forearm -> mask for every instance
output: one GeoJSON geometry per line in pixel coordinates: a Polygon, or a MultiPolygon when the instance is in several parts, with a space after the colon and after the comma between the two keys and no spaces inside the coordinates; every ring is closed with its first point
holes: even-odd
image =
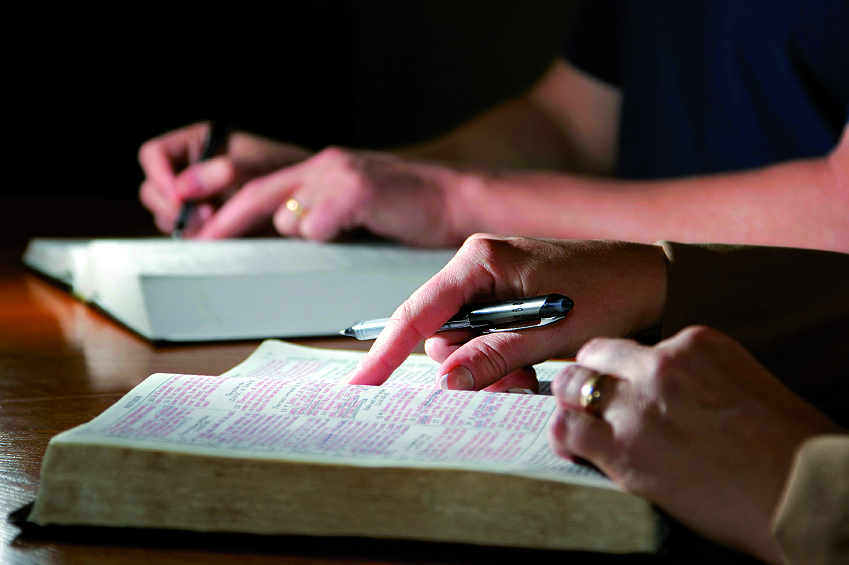
{"type": "Polygon", "coordinates": [[[545,172],[508,172],[469,176],[463,185],[457,187],[454,216],[470,233],[482,231],[549,237],[596,239],[618,239],[649,243],[662,239],[693,242],[722,242],[816,248],[849,251],[849,188],[842,168],[835,165],[835,156],[791,162],[752,171],[661,181],[627,181],[576,176],[545,172]]]}
{"type": "Polygon", "coordinates": [[[542,170],[608,175],[614,170],[622,94],[618,89],[582,72],[559,57],[552,64],[547,71],[524,95],[501,104],[435,141],[396,151],[401,156],[495,169],[542,170]]]}
{"type": "Polygon", "coordinates": [[[571,171],[581,171],[575,151],[566,141],[561,132],[538,106],[525,95],[497,106],[435,140],[413,146],[397,148],[391,151],[401,157],[495,169],[511,169],[526,170],[533,169],[571,171]]]}

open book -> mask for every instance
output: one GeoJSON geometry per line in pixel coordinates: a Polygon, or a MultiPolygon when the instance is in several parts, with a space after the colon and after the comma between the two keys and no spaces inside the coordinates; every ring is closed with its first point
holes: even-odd
{"type": "MultiPolygon", "coordinates": [[[[246,361],[220,377],[154,374],[92,421],[52,438],[43,461],[39,491],[28,520],[40,524],[88,525],[280,534],[377,537],[555,549],[575,549],[612,552],[650,552],[658,549],[665,525],[646,500],[622,491],[595,470],[560,459],[548,448],[546,434],[556,401],[549,395],[446,391],[433,388],[437,364],[423,356],[412,356],[383,387],[340,385],[364,353],[307,348],[268,340],[246,361]]],[[[547,362],[536,367],[541,381],[550,381],[566,362],[547,362]]]]}
{"type": "Polygon", "coordinates": [[[98,307],[145,338],[156,341],[196,341],[332,335],[360,320],[386,317],[452,258],[454,250],[413,249],[387,243],[351,244],[327,244],[280,238],[200,241],[149,238],[138,239],[90,240],[32,239],[24,255],[24,264],[69,286],[77,297],[98,307]]]}

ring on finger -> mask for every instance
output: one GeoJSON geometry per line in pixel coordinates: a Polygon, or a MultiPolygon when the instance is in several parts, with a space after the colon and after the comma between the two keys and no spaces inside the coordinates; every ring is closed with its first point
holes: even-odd
{"type": "Polygon", "coordinates": [[[307,212],[307,207],[294,198],[289,198],[285,203],[285,207],[297,217],[300,218],[304,216],[307,212]]]}
{"type": "Polygon", "coordinates": [[[592,416],[601,417],[600,412],[600,406],[605,386],[609,382],[617,378],[612,375],[600,373],[592,375],[585,380],[580,391],[580,403],[583,409],[592,416]]]}

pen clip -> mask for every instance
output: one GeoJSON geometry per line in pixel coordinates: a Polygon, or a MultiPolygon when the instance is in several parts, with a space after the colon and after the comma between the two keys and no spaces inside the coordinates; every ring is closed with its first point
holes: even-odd
{"type": "Polygon", "coordinates": [[[559,321],[565,318],[565,313],[564,315],[545,318],[541,318],[537,324],[519,326],[517,325],[512,325],[493,327],[487,329],[482,332],[484,334],[497,333],[535,328],[545,326],[559,321]]]}

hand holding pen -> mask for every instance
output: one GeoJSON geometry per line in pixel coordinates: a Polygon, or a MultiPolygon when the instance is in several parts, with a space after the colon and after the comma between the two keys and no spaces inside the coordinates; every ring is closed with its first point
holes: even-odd
{"type": "MultiPolygon", "coordinates": [[[[451,389],[504,391],[518,388],[537,389],[536,380],[531,366],[549,359],[574,357],[580,347],[593,337],[627,337],[657,326],[662,320],[666,283],[666,260],[662,247],[651,245],[600,241],[549,240],[479,234],[470,238],[446,266],[399,307],[380,333],[366,356],[348,378],[348,384],[382,384],[424,338],[426,353],[441,364],[438,373],[438,386],[451,389]],[[547,292],[568,295],[575,302],[563,320],[529,329],[502,327],[504,331],[485,333],[475,329],[440,331],[465,306],[498,298],[519,297],[547,292]]],[[[536,315],[539,320],[548,317],[540,310],[536,315]]],[[[565,310],[565,302],[558,307],[565,310]]]]}
{"type": "MultiPolygon", "coordinates": [[[[444,331],[465,329],[476,331],[482,334],[521,330],[541,327],[563,320],[574,305],[570,298],[557,294],[475,304],[464,307],[436,331],[444,331]]],[[[376,339],[391,319],[384,318],[357,322],[340,333],[343,335],[361,340],[376,339]]]]}
{"type": "MultiPolygon", "coordinates": [[[[227,128],[219,121],[213,121],[204,140],[198,162],[203,162],[212,158],[226,143],[228,132],[227,128]]],[[[194,203],[191,199],[183,202],[171,234],[173,238],[182,238],[184,232],[194,208],[194,203]]]]}
{"type": "MultiPolygon", "coordinates": [[[[209,122],[198,122],[161,135],[144,143],[139,151],[139,159],[145,178],[140,187],[139,196],[142,203],[151,212],[160,231],[170,233],[174,230],[183,202],[195,202],[182,236],[217,237],[206,228],[217,223],[219,233],[223,222],[230,228],[225,235],[234,237],[265,226],[256,223],[249,225],[234,225],[230,203],[246,184],[256,182],[280,169],[301,161],[311,154],[310,150],[288,143],[278,142],[249,133],[235,130],[227,132],[220,121],[213,128],[209,122]]],[[[254,217],[260,216],[262,211],[258,209],[254,217]]],[[[268,213],[263,217],[268,221],[268,213]]]]}

